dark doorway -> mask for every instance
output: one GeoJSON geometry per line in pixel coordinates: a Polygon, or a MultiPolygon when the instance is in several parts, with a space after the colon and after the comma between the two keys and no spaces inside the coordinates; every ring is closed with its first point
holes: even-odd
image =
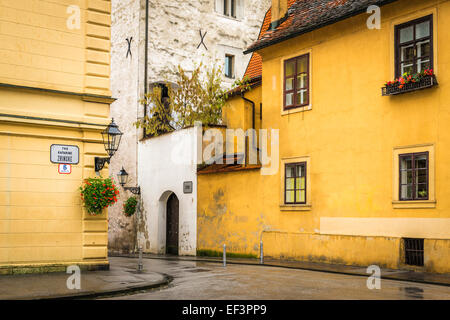
{"type": "Polygon", "coordinates": [[[169,254],[178,255],[178,241],[179,219],[179,201],[176,195],[172,193],[167,201],[167,208],[166,215],[167,219],[166,224],[166,253],[169,254]]]}

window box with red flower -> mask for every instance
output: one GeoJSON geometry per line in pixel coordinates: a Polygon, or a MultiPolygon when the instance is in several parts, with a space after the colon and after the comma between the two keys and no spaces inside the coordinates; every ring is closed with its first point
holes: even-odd
{"type": "Polygon", "coordinates": [[[418,90],[434,87],[438,84],[436,77],[432,69],[428,69],[416,74],[405,73],[400,77],[392,81],[387,82],[382,89],[382,95],[387,96],[396,95],[418,90]]]}

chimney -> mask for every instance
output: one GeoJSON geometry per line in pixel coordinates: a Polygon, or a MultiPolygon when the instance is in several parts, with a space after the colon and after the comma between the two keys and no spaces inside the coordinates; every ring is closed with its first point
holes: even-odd
{"type": "Polygon", "coordinates": [[[272,0],[271,17],[271,24],[270,29],[273,30],[277,28],[281,23],[283,21],[281,21],[285,16],[287,14],[288,0],[272,0]]]}

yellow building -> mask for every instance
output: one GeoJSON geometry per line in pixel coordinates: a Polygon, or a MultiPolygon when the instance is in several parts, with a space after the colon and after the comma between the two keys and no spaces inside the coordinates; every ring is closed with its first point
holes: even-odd
{"type": "Polygon", "coordinates": [[[100,132],[109,124],[109,106],[112,101],[109,87],[110,67],[110,12],[111,4],[109,0],[72,0],[68,1],[30,0],[6,0],[0,2],[0,273],[32,272],[64,270],[64,266],[76,264],[85,269],[107,268],[107,213],[94,217],[87,214],[82,207],[79,188],[85,178],[94,176],[94,157],[105,153],[100,132]],[[71,174],[59,174],[59,163],[51,163],[51,145],[71,146],[76,164],[62,171],[71,174]]]}
{"type": "MultiPolygon", "coordinates": [[[[262,102],[260,121],[252,122],[256,129],[279,129],[279,169],[276,174],[262,175],[260,170],[243,165],[237,171],[236,166],[200,169],[198,178],[198,250],[203,251],[220,251],[224,242],[230,252],[244,256],[258,256],[261,239],[266,257],[365,266],[375,264],[386,268],[419,270],[440,273],[450,273],[450,186],[447,182],[450,175],[450,132],[447,127],[450,117],[450,72],[450,1],[415,0],[383,1],[329,1],[296,1],[274,0],[268,17],[259,40],[247,50],[262,58],[262,85],[245,94],[250,100],[262,102]],[[413,74],[426,69],[429,74],[405,84],[395,84],[381,90],[385,83],[409,71],[413,74]]],[[[229,128],[248,127],[252,112],[251,104],[233,96],[224,112],[225,121],[229,128]]]]}

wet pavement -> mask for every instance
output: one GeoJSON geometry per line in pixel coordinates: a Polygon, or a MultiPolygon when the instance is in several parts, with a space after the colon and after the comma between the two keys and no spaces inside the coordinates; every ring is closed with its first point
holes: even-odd
{"type": "MultiPolygon", "coordinates": [[[[450,300],[450,287],[412,282],[381,279],[381,289],[368,290],[367,285],[367,277],[352,275],[274,267],[230,264],[225,267],[217,263],[194,261],[155,259],[144,259],[144,269],[148,271],[169,275],[175,279],[167,286],[146,292],[111,298],[108,299],[125,299],[150,300],[154,299],[189,300],[214,300],[218,299],[235,300],[265,300],[269,299],[280,300],[288,299],[292,300],[327,299],[355,299],[370,300],[385,299],[389,300],[422,299],[430,300],[439,299],[450,300]]],[[[111,264],[119,263],[123,265],[125,262],[135,266],[138,260],[129,258],[110,257],[111,264]]]]}
{"type": "MultiPolygon", "coordinates": [[[[132,259],[115,259],[110,264],[110,270],[104,271],[81,271],[80,284],[80,289],[68,289],[67,282],[69,278],[73,274],[59,273],[36,274],[14,275],[0,275],[0,300],[8,300],[55,299],[79,297],[84,298],[120,293],[123,294],[138,290],[154,288],[154,287],[168,284],[171,279],[163,274],[150,271],[149,269],[142,273],[136,273],[137,262],[132,259]]],[[[73,285],[75,281],[69,282],[73,285]]]]}

